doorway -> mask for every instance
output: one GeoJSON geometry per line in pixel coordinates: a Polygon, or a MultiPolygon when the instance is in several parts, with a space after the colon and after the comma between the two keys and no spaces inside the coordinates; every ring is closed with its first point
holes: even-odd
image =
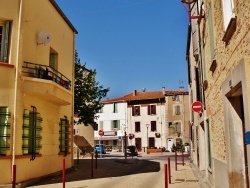
{"type": "Polygon", "coordinates": [[[229,111],[231,117],[229,117],[230,119],[229,129],[230,133],[230,146],[231,164],[232,168],[229,174],[229,182],[230,186],[235,187],[244,187],[244,183],[245,184],[247,188],[249,187],[249,181],[247,153],[247,148],[245,142],[245,131],[246,133],[245,120],[244,110],[243,95],[241,82],[233,88],[231,90],[226,96],[228,100],[230,103],[230,107],[229,111]],[[241,172],[244,173],[245,178],[241,176],[241,172]],[[234,170],[234,169],[238,169],[239,170],[234,170]],[[243,164],[245,165],[240,165],[243,164]]]}

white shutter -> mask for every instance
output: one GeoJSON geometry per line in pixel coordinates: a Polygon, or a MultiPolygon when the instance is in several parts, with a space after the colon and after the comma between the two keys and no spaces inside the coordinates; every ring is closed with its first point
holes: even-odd
{"type": "Polygon", "coordinates": [[[234,5],[233,0],[222,0],[223,11],[224,21],[224,29],[226,30],[230,22],[231,18],[234,18],[235,17],[234,10],[234,5]]]}

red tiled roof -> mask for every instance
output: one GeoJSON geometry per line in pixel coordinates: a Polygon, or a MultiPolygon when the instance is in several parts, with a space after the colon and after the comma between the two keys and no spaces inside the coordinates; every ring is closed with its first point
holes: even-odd
{"type": "Polygon", "coordinates": [[[164,96],[163,91],[159,91],[145,92],[140,92],[136,91],[136,94],[133,92],[124,96],[115,98],[108,99],[103,101],[100,102],[102,103],[109,103],[120,102],[133,101],[142,100],[155,99],[164,98],[166,96],[178,95],[182,94],[184,95],[188,95],[188,93],[187,91],[173,90],[166,90],[164,96]]]}

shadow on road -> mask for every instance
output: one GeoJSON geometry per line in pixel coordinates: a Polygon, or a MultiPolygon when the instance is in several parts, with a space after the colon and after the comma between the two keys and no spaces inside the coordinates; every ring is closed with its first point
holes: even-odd
{"type": "MultiPolygon", "coordinates": [[[[127,158],[128,163],[123,161],[126,159],[109,159],[101,158],[103,159],[97,158],[97,164],[95,158],[92,164],[91,159],[81,159],[74,161],[75,166],[71,168],[66,171],[66,182],[77,181],[82,180],[102,178],[113,177],[123,176],[142,173],[156,172],[160,171],[160,164],[157,162],[141,159],[141,160],[136,157],[132,158],[127,158]],[[91,166],[93,166],[93,170],[91,170],[91,166]]],[[[37,182],[32,185],[40,185],[58,183],[62,182],[62,172],[58,172],[54,174],[43,178],[42,178],[37,182]]]]}

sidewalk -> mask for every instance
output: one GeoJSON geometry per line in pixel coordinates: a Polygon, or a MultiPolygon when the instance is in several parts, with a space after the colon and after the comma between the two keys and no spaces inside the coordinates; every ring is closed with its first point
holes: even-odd
{"type": "MultiPolygon", "coordinates": [[[[66,179],[65,188],[101,188],[106,187],[113,188],[135,188],[146,187],[145,184],[152,188],[165,188],[164,168],[168,157],[171,157],[171,184],[168,185],[168,188],[208,188],[199,174],[199,171],[192,165],[187,157],[185,158],[184,167],[180,155],[178,158],[177,172],[175,169],[174,153],[152,153],[150,154],[142,153],[143,158],[137,157],[128,157],[125,163],[125,158],[118,159],[98,159],[97,168],[95,170],[95,161],[94,164],[93,177],[91,177],[91,171],[86,169],[91,169],[91,158],[87,157],[79,160],[79,164],[75,163],[75,167],[66,173],[66,179]],[[155,160],[150,158],[155,157],[155,160]],[[143,186],[139,183],[144,183],[143,186]],[[146,160],[148,156],[149,160],[146,160]],[[145,171],[145,166],[147,167],[145,171]]],[[[35,188],[59,188],[63,187],[61,173],[53,177],[49,177],[45,179],[41,179],[35,186],[29,186],[35,188]]],[[[23,184],[18,187],[28,187],[23,184]]]]}

